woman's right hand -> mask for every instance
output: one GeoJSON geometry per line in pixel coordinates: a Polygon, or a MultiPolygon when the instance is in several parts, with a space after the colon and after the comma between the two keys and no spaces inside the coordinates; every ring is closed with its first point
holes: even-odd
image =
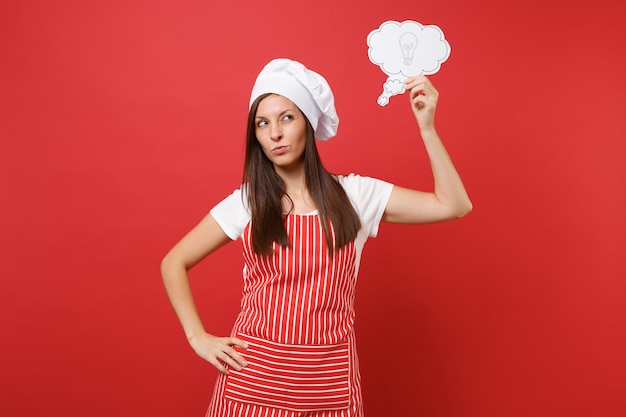
{"type": "Polygon", "coordinates": [[[236,338],[230,337],[218,337],[205,333],[199,336],[189,338],[189,342],[191,346],[198,355],[210,363],[219,371],[227,375],[229,374],[226,365],[234,369],[239,370],[248,365],[245,360],[232,346],[236,346],[246,350],[248,346],[246,342],[236,338]]]}

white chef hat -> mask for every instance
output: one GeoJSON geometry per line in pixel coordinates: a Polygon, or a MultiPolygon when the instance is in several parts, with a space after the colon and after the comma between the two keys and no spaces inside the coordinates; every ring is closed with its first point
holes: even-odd
{"type": "Polygon", "coordinates": [[[250,106],[260,95],[268,93],[278,94],[287,98],[297,105],[307,118],[311,124],[315,133],[315,138],[319,140],[327,140],[336,135],[339,121],[335,108],[333,95],[328,83],[321,75],[308,69],[301,63],[287,59],[274,59],[267,64],[258,75],[252,90],[250,101],[250,106]]]}

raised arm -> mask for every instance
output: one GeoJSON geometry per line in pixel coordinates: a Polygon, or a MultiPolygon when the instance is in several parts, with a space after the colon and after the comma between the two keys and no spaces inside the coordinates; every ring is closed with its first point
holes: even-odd
{"type": "Polygon", "coordinates": [[[429,158],[434,179],[434,192],[425,192],[394,186],[393,190],[383,216],[383,221],[408,224],[429,223],[444,221],[464,216],[472,210],[472,205],[459,175],[435,128],[434,117],[439,94],[427,77],[423,76],[418,76],[407,79],[406,88],[409,92],[411,106],[417,121],[422,139],[424,143],[429,158]]]}
{"type": "Polygon", "coordinates": [[[188,270],[210,254],[231,240],[223,231],[213,217],[209,214],[179,242],[170,251],[161,262],[161,273],[167,294],[181,324],[189,343],[198,355],[209,362],[221,372],[228,373],[224,363],[239,370],[246,362],[231,346],[235,345],[246,349],[246,343],[236,338],[214,336],[206,332],[197,310],[189,283],[188,270]]]}

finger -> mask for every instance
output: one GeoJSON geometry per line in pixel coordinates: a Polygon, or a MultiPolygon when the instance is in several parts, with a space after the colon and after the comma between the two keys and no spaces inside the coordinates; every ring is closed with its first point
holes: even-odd
{"type": "MultiPolygon", "coordinates": [[[[235,359],[235,355],[232,356],[225,352],[221,352],[218,356],[221,361],[226,364],[232,368],[237,370],[241,370],[244,366],[243,364],[239,362],[235,359]]],[[[235,353],[237,358],[238,357],[245,364],[245,360],[239,355],[235,353]]]]}
{"type": "Polygon", "coordinates": [[[424,84],[420,84],[410,89],[410,94],[411,100],[413,100],[419,97],[432,97],[433,95],[432,91],[430,91],[424,84]]]}
{"type": "Polygon", "coordinates": [[[438,97],[436,93],[413,92],[412,90],[410,97],[412,103],[422,102],[423,104],[435,107],[438,100],[438,97]]]}
{"type": "MultiPolygon", "coordinates": [[[[247,363],[243,357],[236,350],[232,348],[226,350],[227,354],[235,360],[239,365],[243,367],[247,366],[247,363]]],[[[247,342],[236,338],[232,337],[227,339],[230,346],[235,346],[246,350],[249,346],[247,342]]]]}
{"type": "Polygon", "coordinates": [[[423,90],[425,88],[430,85],[432,85],[426,76],[422,75],[418,75],[420,76],[411,77],[405,80],[405,88],[408,90],[414,89],[414,88],[418,87],[423,90]]]}
{"type": "Polygon", "coordinates": [[[211,358],[207,360],[210,363],[220,372],[226,375],[230,374],[229,373],[225,366],[219,361],[213,358],[211,358]]]}
{"type": "MultiPolygon", "coordinates": [[[[238,351],[231,347],[227,347],[229,348],[224,349],[224,353],[238,365],[241,367],[243,367],[247,366],[247,363],[245,359],[238,351]]],[[[244,342],[244,343],[247,347],[247,343],[244,342]]],[[[232,345],[235,346],[237,345],[232,345]]]]}
{"type": "Polygon", "coordinates": [[[423,82],[416,81],[412,81],[412,82],[406,85],[405,89],[411,92],[411,94],[416,94],[422,91],[424,91],[425,85],[423,82]]]}
{"type": "Polygon", "coordinates": [[[434,98],[438,98],[439,93],[437,91],[432,85],[428,85],[425,83],[421,83],[411,88],[410,93],[411,97],[420,96],[426,96],[434,98]]]}
{"type": "Polygon", "coordinates": [[[248,343],[242,340],[235,338],[232,337],[227,339],[227,344],[232,345],[234,345],[244,349],[247,349],[248,347],[248,343]]]}
{"type": "Polygon", "coordinates": [[[247,363],[244,357],[234,350],[228,352],[227,353],[230,357],[236,364],[242,368],[247,366],[247,363]]]}
{"type": "Polygon", "coordinates": [[[405,82],[406,83],[408,84],[416,82],[422,82],[425,80],[427,80],[426,76],[422,75],[418,75],[414,76],[411,76],[406,79],[405,82]]]}
{"type": "Polygon", "coordinates": [[[419,109],[423,109],[429,107],[434,107],[432,101],[427,98],[428,97],[421,95],[419,95],[412,98],[411,102],[413,106],[419,109]]]}
{"type": "Polygon", "coordinates": [[[405,89],[413,91],[420,92],[424,94],[429,94],[438,95],[438,92],[428,78],[424,76],[419,77],[414,79],[410,81],[407,80],[407,84],[405,85],[405,89]]]}

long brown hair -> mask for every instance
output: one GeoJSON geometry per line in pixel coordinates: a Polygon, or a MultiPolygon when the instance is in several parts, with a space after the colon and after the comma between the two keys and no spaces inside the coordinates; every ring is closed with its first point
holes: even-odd
{"type": "MultiPolygon", "coordinates": [[[[243,181],[247,188],[248,201],[251,213],[252,245],[257,254],[269,255],[273,253],[272,245],[275,241],[283,247],[289,246],[289,240],[285,226],[282,207],[283,197],[287,197],[285,185],[282,179],[276,172],[272,163],[265,155],[256,137],[255,118],[259,102],[271,94],[265,94],[258,97],[251,106],[248,117],[246,147],[243,181]]],[[[355,239],[361,226],[359,218],[345,191],[336,178],[325,169],[322,163],[316,146],[313,128],[307,119],[306,128],[306,144],[304,154],[305,179],[308,192],[317,207],[329,253],[344,246],[355,239]],[[330,223],[334,232],[334,241],[329,224],[330,223]]]]}

